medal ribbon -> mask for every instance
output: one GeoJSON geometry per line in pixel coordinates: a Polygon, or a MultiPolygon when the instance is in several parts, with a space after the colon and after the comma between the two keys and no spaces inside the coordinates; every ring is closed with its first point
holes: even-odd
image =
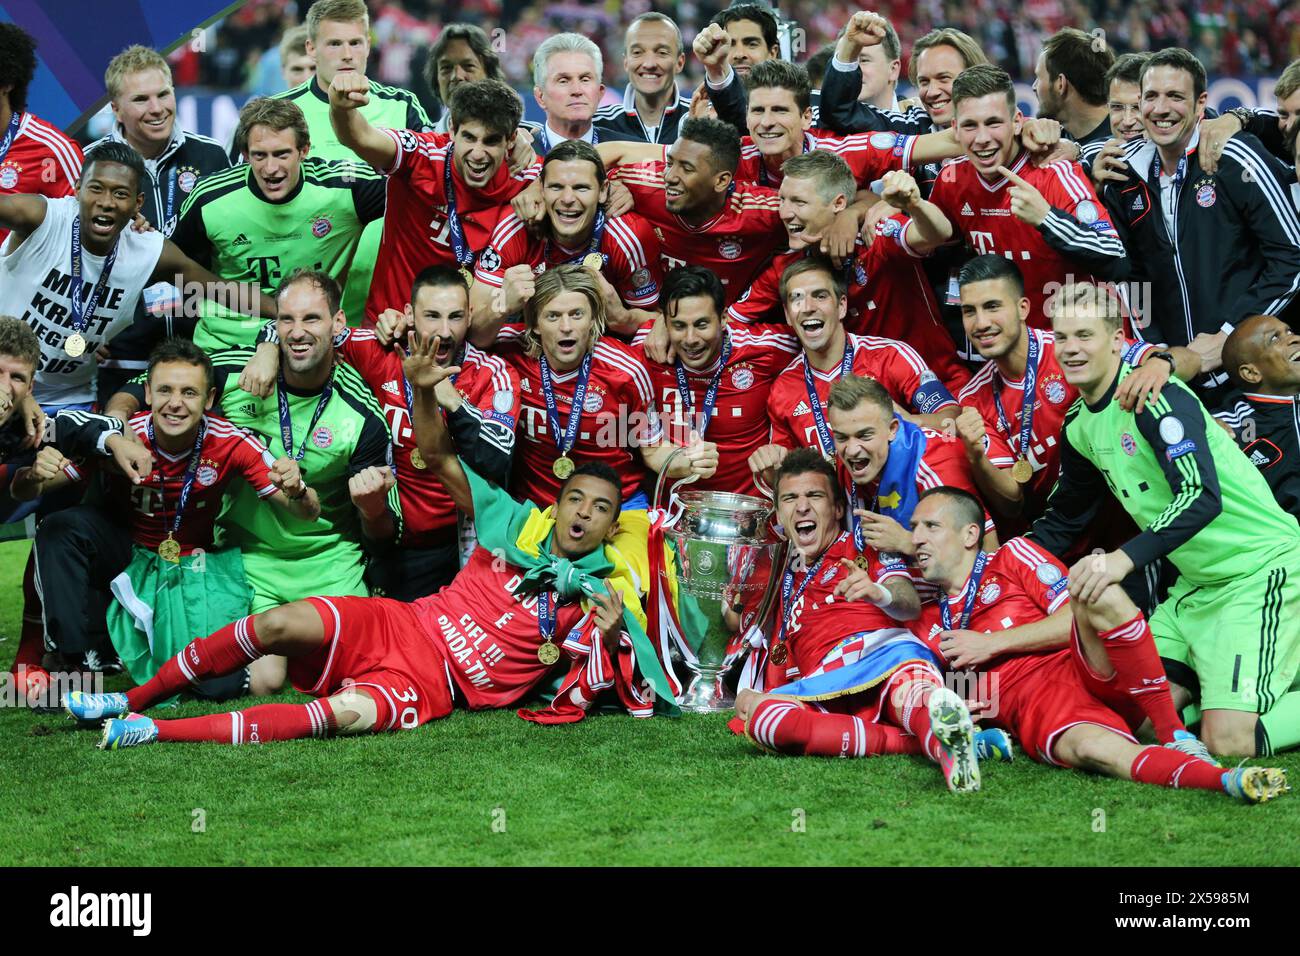
{"type": "MultiPolygon", "coordinates": [[[[704,397],[703,404],[702,419],[698,434],[703,437],[715,410],[717,394],[722,376],[732,352],[732,341],[723,324],[723,345],[717,369],[712,378],[704,397]]],[[[687,375],[681,360],[677,359],[674,365],[679,393],[688,424],[693,424],[693,405],[687,375]]]]}
{"type": "Polygon", "coordinates": [[[552,607],[552,594],[550,590],[542,589],[538,595],[538,617],[539,631],[544,643],[550,643],[555,635],[557,625],[558,607],[552,607]]]}
{"type": "MultiPolygon", "coordinates": [[[[1032,428],[1034,409],[1036,402],[1036,382],[1040,347],[1038,339],[1031,329],[1026,326],[1024,330],[1028,337],[1028,349],[1025,372],[1022,383],[1022,393],[1023,401],[1019,426],[1019,457],[1028,460],[1032,437],[1032,428]]],[[[992,393],[1001,428],[1010,438],[1012,430],[1002,402],[999,389],[995,388],[992,393]]]]}
{"type": "Polygon", "coordinates": [[[70,301],[73,329],[78,334],[84,332],[93,318],[107,286],[117,253],[117,242],[105,258],[99,279],[90,296],[88,301],[83,302],[84,290],[82,280],[82,247],[80,237],[80,214],[73,219],[71,235],[71,276],[70,301]]]}
{"type": "Polygon", "coordinates": [[[16,110],[11,114],[11,119],[4,135],[0,140],[0,163],[4,160],[14,141],[21,123],[22,113],[16,110]]]}
{"type": "Polygon", "coordinates": [[[793,587],[794,573],[793,569],[787,569],[784,574],[782,585],[782,618],[780,630],[777,641],[779,643],[785,639],[785,635],[794,604],[801,598],[809,583],[821,568],[827,556],[835,546],[845,539],[843,531],[834,543],[824,551],[812,568],[808,571],[792,601],[791,594],[793,587]]]}
{"type": "Polygon", "coordinates": [[[592,357],[589,352],[583,359],[574,388],[574,393],[567,423],[562,438],[552,376],[544,354],[539,359],[541,382],[547,409],[548,419],[561,457],[566,457],[576,442],[591,368],[592,357]]]}
{"type": "Polygon", "coordinates": [[[174,167],[169,173],[168,180],[167,196],[161,228],[166,231],[169,227],[175,210],[175,199],[178,177],[177,171],[174,167]]]}
{"type": "Polygon", "coordinates": [[[278,376],[277,395],[281,436],[285,451],[295,462],[301,462],[305,456],[307,444],[332,395],[334,381],[332,372],[324,387],[301,446],[295,453],[292,423],[288,400],[286,396],[286,383],[282,371],[278,376]]]}
{"type": "MultiPolygon", "coordinates": [[[[819,442],[823,455],[829,458],[834,457],[834,444],[817,395],[811,364],[805,354],[803,367],[806,389],[810,408],[813,414],[819,442]]],[[[840,367],[840,379],[851,372],[854,351],[852,342],[846,333],[845,351],[840,367]]]]}
{"type": "Polygon", "coordinates": [[[457,209],[453,178],[454,144],[448,144],[444,174],[444,187],[446,196],[448,228],[455,258],[458,266],[468,268],[473,261],[473,252],[469,249],[457,209]]]}
{"type": "MultiPolygon", "coordinates": [[[[175,538],[180,526],[196,476],[207,425],[205,417],[200,423],[195,444],[191,452],[179,495],[175,514],[170,527],[167,531],[167,538],[175,538]]],[[[165,491],[166,477],[159,469],[159,492],[161,516],[165,527],[167,522],[165,500],[165,491]]],[[[147,435],[151,449],[156,448],[153,418],[151,414],[147,422],[147,435]]]]}
{"type": "MultiPolygon", "coordinates": [[[[989,557],[988,553],[982,550],[976,556],[973,568],[968,583],[968,589],[960,619],[960,629],[968,629],[975,601],[979,591],[980,585],[989,557]]],[[[953,630],[949,601],[945,593],[939,602],[943,630],[953,630]]]]}

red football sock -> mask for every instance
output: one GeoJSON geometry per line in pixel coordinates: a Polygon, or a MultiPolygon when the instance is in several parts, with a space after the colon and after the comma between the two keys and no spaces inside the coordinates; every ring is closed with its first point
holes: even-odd
{"type": "Polygon", "coordinates": [[[839,757],[862,757],[894,752],[915,752],[899,749],[901,734],[891,738],[880,726],[850,715],[829,714],[811,710],[787,700],[769,699],[761,702],[753,711],[750,722],[750,735],[758,744],[785,754],[839,757]]]}
{"type": "Polygon", "coordinates": [[[185,689],[193,682],[234,672],[262,656],[264,651],[255,633],[254,618],[250,615],[222,628],[208,637],[194,640],[172,659],[168,660],[150,680],[126,692],[129,709],[138,712],[185,689]]]}
{"type": "Polygon", "coordinates": [[[1173,788],[1191,788],[1221,791],[1224,770],[1208,762],[1171,749],[1158,746],[1146,746],[1135,759],[1130,771],[1133,781],[1173,788]]]}
{"type": "Polygon", "coordinates": [[[328,736],[335,732],[335,720],[332,709],[321,699],[305,704],[265,704],[238,711],[191,718],[156,721],[160,742],[212,742],[232,744],[259,743],[274,741],[328,736]]]}
{"type": "Polygon", "coordinates": [[[938,763],[942,754],[941,745],[932,732],[928,708],[928,703],[931,691],[939,686],[936,681],[928,681],[909,674],[911,679],[904,692],[901,701],[895,702],[895,693],[892,687],[886,690],[885,713],[889,720],[898,727],[906,729],[917,743],[914,752],[925,754],[938,763]]]}
{"type": "Polygon", "coordinates": [[[19,643],[12,669],[16,674],[20,666],[41,667],[44,653],[44,628],[41,610],[41,603],[34,584],[34,558],[30,554],[23,578],[22,588],[24,601],[19,643]]]}
{"type": "Polygon", "coordinates": [[[1167,678],[1156,648],[1151,630],[1144,616],[1139,612],[1134,618],[1115,628],[1099,633],[1109,659],[1116,672],[1115,684],[1133,699],[1151,721],[1156,738],[1161,743],[1171,742],[1175,732],[1185,728],[1174,706],[1167,678]]]}

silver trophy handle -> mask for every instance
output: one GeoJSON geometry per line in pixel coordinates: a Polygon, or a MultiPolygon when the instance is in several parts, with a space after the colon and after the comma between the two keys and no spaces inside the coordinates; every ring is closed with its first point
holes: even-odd
{"type": "MultiPolygon", "coordinates": [[[[669,456],[659,474],[652,503],[655,510],[661,510],[665,504],[661,500],[662,491],[672,463],[676,457],[688,450],[680,445],[669,456]]],[[[698,480],[699,475],[691,474],[673,484],[668,495],[670,501],[680,487],[698,480]]]]}

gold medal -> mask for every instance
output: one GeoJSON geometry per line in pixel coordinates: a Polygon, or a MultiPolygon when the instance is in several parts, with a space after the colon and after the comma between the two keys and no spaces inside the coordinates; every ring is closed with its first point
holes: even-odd
{"type": "Polygon", "coordinates": [[[473,274],[469,268],[465,266],[462,266],[459,271],[462,278],[467,288],[472,287],[474,280],[473,274]]]}
{"type": "Polygon", "coordinates": [[[77,333],[75,333],[67,338],[64,345],[64,349],[67,355],[74,358],[78,357],[85,353],[87,347],[87,343],[84,337],[77,333]]]}
{"type": "Polygon", "coordinates": [[[1030,462],[1024,458],[1019,458],[1011,468],[1011,474],[1014,480],[1020,484],[1024,484],[1030,481],[1033,476],[1033,468],[1030,462]]]}
{"type": "Polygon", "coordinates": [[[785,642],[781,641],[773,645],[770,652],[770,658],[772,662],[778,666],[784,665],[788,658],[788,650],[785,642]]]}
{"type": "Polygon", "coordinates": [[[865,555],[860,555],[854,560],[857,567],[863,570],[869,570],[870,563],[868,557],[865,555]]]}
{"type": "Polygon", "coordinates": [[[586,255],[582,261],[583,267],[593,271],[599,273],[603,267],[604,262],[603,257],[600,253],[593,252],[586,255]]]}
{"type": "Polygon", "coordinates": [[[163,560],[173,563],[179,563],[182,550],[180,544],[170,535],[158,545],[157,552],[163,560]]]}
{"type": "Polygon", "coordinates": [[[565,480],[573,474],[575,467],[573,460],[565,454],[553,462],[553,474],[562,481],[565,480]]]}
{"type": "Polygon", "coordinates": [[[413,467],[418,470],[426,470],[427,464],[417,447],[410,452],[410,461],[413,467]]]}
{"type": "Polygon", "coordinates": [[[554,643],[547,641],[539,646],[537,653],[538,658],[541,663],[546,666],[551,666],[558,662],[560,658],[560,652],[558,647],[554,643]]]}

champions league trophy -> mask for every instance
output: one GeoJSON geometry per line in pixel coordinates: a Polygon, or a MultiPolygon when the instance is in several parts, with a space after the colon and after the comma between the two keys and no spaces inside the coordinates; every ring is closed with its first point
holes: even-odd
{"type": "MultiPolygon", "coordinates": [[[[728,711],[734,707],[734,696],[723,682],[730,667],[745,652],[750,638],[763,633],[777,601],[787,545],[771,529],[772,504],[760,498],[723,492],[677,489],[694,479],[693,475],[673,485],[663,535],[674,556],[661,566],[660,594],[667,607],[659,618],[673,638],[687,668],[694,676],[678,702],[684,712],[704,713],[728,711]]],[[[655,494],[657,506],[667,470],[665,465],[655,494]]]]}

